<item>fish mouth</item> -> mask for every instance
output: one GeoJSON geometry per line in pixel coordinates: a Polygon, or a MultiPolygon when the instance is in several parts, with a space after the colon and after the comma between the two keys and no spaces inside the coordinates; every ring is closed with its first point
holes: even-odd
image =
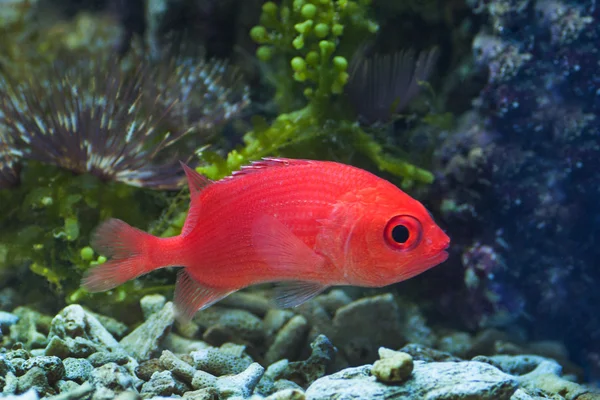
{"type": "Polygon", "coordinates": [[[442,250],[435,256],[434,257],[434,261],[439,264],[447,260],[449,256],[449,255],[448,251],[442,250]]]}

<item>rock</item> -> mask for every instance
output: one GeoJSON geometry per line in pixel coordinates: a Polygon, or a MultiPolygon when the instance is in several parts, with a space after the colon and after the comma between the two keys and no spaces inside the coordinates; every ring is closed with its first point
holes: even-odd
{"type": "Polygon", "coordinates": [[[177,377],[187,383],[191,383],[191,382],[196,371],[190,364],[188,364],[177,357],[169,351],[165,350],[162,354],[160,358],[160,366],[164,369],[170,371],[177,377]]]}
{"type": "Polygon", "coordinates": [[[13,365],[10,360],[5,357],[4,355],[0,354],[0,377],[6,376],[5,375],[10,372],[14,374],[15,370],[15,369],[13,365]]]}
{"type": "Polygon", "coordinates": [[[306,391],[306,398],[313,400],[335,398],[339,400],[352,399],[403,398],[435,400],[456,400],[469,398],[480,400],[509,400],[518,388],[518,382],[511,376],[487,364],[475,361],[426,363],[421,361],[415,361],[412,377],[401,385],[387,385],[378,381],[371,373],[372,367],[368,365],[346,369],[332,375],[321,378],[314,382],[306,391]]]}
{"type": "Polygon", "coordinates": [[[519,355],[515,356],[509,355],[495,355],[493,356],[478,356],[473,358],[474,361],[486,362],[511,375],[522,375],[531,372],[543,362],[546,361],[552,361],[553,369],[551,372],[559,375],[562,369],[555,361],[539,356],[533,355],[519,355]]]}
{"type": "Polygon", "coordinates": [[[149,398],[155,396],[162,396],[181,395],[186,391],[187,386],[173,378],[171,371],[165,371],[157,372],[154,373],[149,381],[144,383],[141,391],[142,397],[149,398]]]}
{"type": "Polygon", "coordinates": [[[466,358],[470,352],[472,345],[472,340],[471,336],[467,333],[463,332],[454,332],[439,339],[436,348],[442,351],[447,352],[461,358],[466,358]]]}
{"type": "MultiPolygon", "coordinates": [[[[539,363],[532,371],[518,377],[519,382],[523,388],[530,389],[531,391],[542,390],[547,393],[552,393],[559,394],[568,400],[575,399],[580,400],[581,395],[591,394],[592,390],[583,386],[560,377],[563,368],[553,360],[547,359],[540,357],[539,363]]],[[[600,398],[600,392],[595,392],[594,395],[600,398]]]]}
{"type": "Polygon", "coordinates": [[[304,393],[304,392],[303,388],[294,382],[289,380],[284,379],[280,379],[276,381],[275,381],[273,386],[273,390],[274,392],[278,392],[284,390],[288,390],[290,389],[304,393]]]}
{"type": "Polygon", "coordinates": [[[344,290],[338,289],[333,289],[325,294],[320,295],[316,297],[316,301],[320,305],[326,310],[329,315],[334,315],[338,309],[351,303],[352,302],[352,298],[348,296],[344,290]]]}
{"type": "Polygon", "coordinates": [[[120,366],[114,363],[108,363],[93,370],[90,376],[90,383],[95,387],[100,386],[111,390],[116,393],[130,389],[134,389],[135,380],[123,366],[120,366]]]}
{"type": "Polygon", "coordinates": [[[401,338],[404,338],[404,341],[421,344],[430,347],[434,347],[438,340],[432,329],[427,326],[425,318],[421,312],[420,308],[414,304],[410,303],[403,303],[401,308],[403,313],[402,332],[401,338]]]}
{"type": "Polygon", "coordinates": [[[204,330],[203,339],[210,344],[217,346],[226,342],[243,343],[250,342],[255,343],[259,343],[264,340],[265,334],[262,320],[248,311],[236,309],[229,309],[218,306],[213,306],[197,314],[194,320],[204,330]]]}
{"type": "Polygon", "coordinates": [[[302,390],[294,389],[283,389],[285,390],[278,391],[267,397],[266,396],[266,400],[305,400],[305,395],[302,390]]]}
{"type": "Polygon", "coordinates": [[[272,304],[263,296],[251,293],[235,292],[228,296],[220,302],[220,306],[223,306],[235,309],[239,309],[248,311],[260,317],[264,317],[268,311],[272,309],[272,304]]]}
{"type": "Polygon", "coordinates": [[[66,341],[67,338],[82,338],[111,351],[116,351],[121,349],[119,344],[105,327],[91,314],[86,312],[81,306],[74,304],[66,307],[56,315],[52,321],[50,329],[49,338],[57,337],[66,341]]]}
{"type": "Polygon", "coordinates": [[[131,391],[126,391],[121,393],[114,399],[117,400],[138,400],[141,398],[138,393],[131,391]]]}
{"type": "Polygon", "coordinates": [[[120,341],[121,346],[133,357],[139,361],[148,360],[155,353],[159,350],[160,344],[163,338],[169,333],[175,319],[175,309],[172,302],[167,302],[160,311],[153,314],[142,324],[120,341]]]}
{"type": "Polygon", "coordinates": [[[203,341],[199,340],[192,340],[182,337],[171,332],[163,341],[163,347],[177,354],[187,354],[191,352],[196,351],[203,349],[209,348],[211,346],[209,344],[203,341]]]}
{"type": "Polygon", "coordinates": [[[124,365],[130,360],[128,356],[123,349],[118,351],[114,352],[99,351],[91,355],[87,358],[90,363],[95,367],[99,367],[108,363],[115,363],[120,365],[124,365]]]}
{"type": "Polygon", "coordinates": [[[302,387],[306,387],[316,380],[324,375],[327,368],[332,362],[335,356],[335,349],[329,339],[323,335],[319,335],[311,344],[312,352],[308,359],[304,361],[279,363],[271,365],[270,369],[273,379],[287,379],[296,383],[302,387]]]}
{"type": "Polygon", "coordinates": [[[301,315],[296,315],[287,322],[279,331],[270,347],[265,355],[265,363],[270,364],[281,359],[292,359],[296,357],[301,347],[305,340],[309,328],[307,320],[301,315]]]}
{"type": "Polygon", "coordinates": [[[102,348],[102,346],[82,337],[74,337],[76,338],[67,337],[63,339],[53,335],[45,349],[44,354],[48,356],[56,356],[62,359],[69,357],[81,358],[85,358],[98,351],[102,348]]]}
{"type": "Polygon", "coordinates": [[[216,385],[217,390],[220,394],[220,398],[239,397],[246,398],[250,396],[263,375],[265,370],[259,363],[252,363],[246,370],[236,375],[228,375],[217,378],[216,385]]]}
{"type": "Polygon", "coordinates": [[[65,373],[64,378],[70,380],[80,383],[87,381],[93,369],[92,364],[88,360],[84,359],[70,358],[66,358],[63,362],[65,373]]]}
{"type": "Polygon", "coordinates": [[[25,370],[29,370],[33,368],[37,367],[41,368],[44,372],[49,383],[52,384],[59,380],[63,378],[65,374],[65,369],[62,362],[58,357],[50,356],[42,356],[28,359],[23,366],[25,370]]]}
{"type": "Polygon", "coordinates": [[[377,351],[380,346],[391,348],[396,348],[404,342],[402,325],[398,306],[391,293],[378,296],[360,299],[338,309],[333,319],[334,335],[331,339],[344,354],[350,365],[356,365],[374,362],[377,358],[377,351]]]}
{"type": "Polygon", "coordinates": [[[182,398],[192,400],[218,400],[218,391],[214,388],[204,388],[206,389],[201,389],[193,391],[189,391],[185,393],[182,398]]]}
{"type": "Polygon", "coordinates": [[[18,393],[23,393],[28,391],[28,390],[32,389],[41,397],[47,396],[51,395],[56,394],[55,390],[50,386],[45,372],[42,368],[36,366],[30,369],[22,376],[18,377],[17,390],[18,393]]]}
{"type": "Polygon", "coordinates": [[[17,396],[13,395],[6,398],[9,400],[37,400],[40,398],[38,394],[34,389],[31,389],[26,392],[22,394],[17,396]]]}
{"type": "Polygon", "coordinates": [[[157,294],[153,294],[151,295],[147,295],[143,297],[140,301],[140,305],[145,321],[153,314],[158,312],[162,310],[165,305],[167,301],[164,295],[157,294]]]}
{"type": "Polygon", "coordinates": [[[267,336],[270,337],[276,334],[294,315],[293,311],[278,309],[272,309],[267,312],[264,318],[264,328],[267,336]]]}
{"type": "Polygon", "coordinates": [[[455,357],[451,354],[446,352],[442,352],[437,350],[426,347],[420,344],[409,343],[400,349],[399,351],[412,355],[413,360],[426,361],[424,362],[445,361],[463,361],[459,358],[455,357]]]}
{"type": "Polygon", "coordinates": [[[248,357],[241,357],[232,355],[215,348],[211,348],[193,352],[190,354],[192,358],[194,367],[200,370],[205,371],[217,376],[229,374],[236,374],[245,370],[252,363],[252,359],[248,357]]]}
{"type": "Polygon", "coordinates": [[[379,348],[379,354],[381,359],[376,361],[374,364],[371,372],[379,381],[387,383],[398,383],[407,380],[411,375],[413,368],[413,359],[408,353],[398,352],[389,349],[379,348]]]}
{"type": "Polygon", "coordinates": [[[11,326],[17,323],[19,319],[20,318],[16,315],[5,311],[0,311],[0,331],[2,331],[7,332],[11,326]]]}
{"type": "Polygon", "coordinates": [[[201,371],[196,371],[192,379],[192,386],[194,389],[198,389],[215,388],[217,379],[215,376],[207,372],[201,371]]]}
{"type": "Polygon", "coordinates": [[[4,377],[4,383],[3,392],[1,392],[5,395],[14,394],[17,392],[18,388],[18,379],[15,375],[14,373],[9,371],[4,377]]]}
{"type": "Polygon", "coordinates": [[[18,321],[14,324],[10,326],[10,338],[12,342],[21,342],[28,348],[42,348],[46,346],[48,342],[47,336],[42,332],[47,332],[48,326],[50,319],[49,317],[26,307],[17,307],[13,312],[14,315],[18,317],[18,321]]]}
{"type": "Polygon", "coordinates": [[[127,325],[111,317],[96,313],[87,309],[84,309],[87,313],[95,317],[106,329],[111,335],[116,338],[122,338],[129,329],[127,325]]]}
{"type": "Polygon", "coordinates": [[[73,391],[78,389],[81,386],[77,383],[72,381],[66,380],[59,380],[59,381],[55,383],[54,387],[64,396],[65,394],[73,391]]]}
{"type": "Polygon", "coordinates": [[[86,382],[81,385],[78,385],[73,382],[68,382],[75,385],[69,389],[65,388],[64,392],[61,388],[61,394],[53,397],[52,396],[51,400],[74,400],[85,399],[89,398],[89,395],[93,393],[94,389],[90,383],[86,382]]]}
{"type": "Polygon", "coordinates": [[[159,359],[154,358],[146,361],[141,362],[136,368],[135,371],[137,377],[147,382],[155,372],[164,370],[161,366],[159,359]]]}

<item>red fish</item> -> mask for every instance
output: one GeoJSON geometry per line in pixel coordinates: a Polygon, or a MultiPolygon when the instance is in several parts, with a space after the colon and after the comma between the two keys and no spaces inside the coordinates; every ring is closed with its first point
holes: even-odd
{"type": "Polygon", "coordinates": [[[278,282],[277,302],[280,307],[293,307],[305,302],[329,287],[337,285],[351,285],[365,287],[380,287],[408,279],[446,260],[450,239],[435,223],[423,205],[389,182],[359,168],[333,162],[271,158],[258,161],[223,179],[213,182],[183,164],[191,194],[191,202],[188,215],[180,235],[169,238],[159,238],[132,227],[117,219],[108,220],[96,230],[92,246],[101,254],[111,257],[109,261],[88,271],[81,284],[91,292],[104,291],[159,268],[176,266],[183,267],[178,274],[174,300],[179,313],[188,318],[239,289],[264,282],[278,282]]]}

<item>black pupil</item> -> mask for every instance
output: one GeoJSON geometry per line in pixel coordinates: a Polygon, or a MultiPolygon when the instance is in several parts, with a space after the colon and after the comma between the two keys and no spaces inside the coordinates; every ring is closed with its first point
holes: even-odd
{"type": "Polygon", "coordinates": [[[392,230],[391,234],[394,241],[398,243],[404,243],[408,240],[410,235],[407,227],[403,225],[396,225],[392,230]]]}

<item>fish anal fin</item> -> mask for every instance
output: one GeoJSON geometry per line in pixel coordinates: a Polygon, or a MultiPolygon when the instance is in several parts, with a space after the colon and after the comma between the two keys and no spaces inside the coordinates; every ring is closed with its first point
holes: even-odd
{"type": "Polygon", "coordinates": [[[296,307],[318,295],[329,287],[319,282],[297,281],[285,281],[283,282],[277,282],[275,289],[275,302],[279,308],[285,308],[296,307]]]}
{"type": "Polygon", "coordinates": [[[292,276],[314,276],[324,272],[325,262],[324,257],[318,254],[300,239],[287,227],[273,216],[265,214],[257,218],[254,222],[252,228],[252,244],[258,256],[271,268],[279,272],[283,275],[292,276]]]}
{"type": "Polygon", "coordinates": [[[188,183],[190,194],[192,199],[198,195],[203,189],[212,183],[212,181],[199,173],[184,163],[180,161],[180,163],[186,175],[188,183]]]}
{"type": "Polygon", "coordinates": [[[197,311],[204,309],[219,301],[235,291],[235,289],[214,288],[203,285],[192,278],[186,270],[182,269],[178,273],[175,290],[174,301],[179,319],[186,321],[191,319],[197,311]]]}

